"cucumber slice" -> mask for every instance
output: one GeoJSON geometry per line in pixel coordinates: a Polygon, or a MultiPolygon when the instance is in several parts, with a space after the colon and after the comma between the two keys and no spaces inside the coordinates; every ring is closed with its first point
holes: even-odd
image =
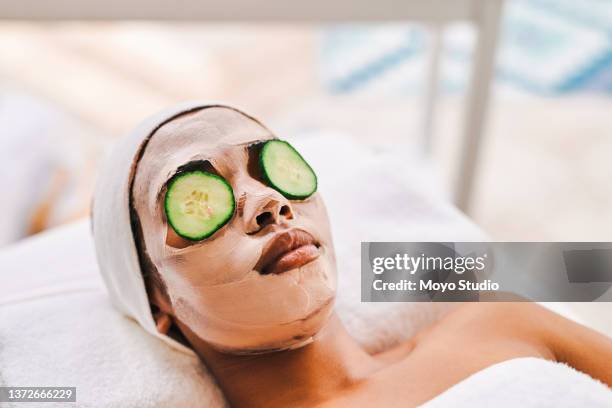
{"type": "Polygon", "coordinates": [[[289,199],[305,199],[314,193],[317,188],[317,179],[316,175],[310,166],[303,158],[288,142],[279,140],[270,140],[265,143],[261,150],[259,159],[264,178],[268,184],[289,199]]]}
{"type": "Polygon", "coordinates": [[[172,178],[168,184],[165,200],[165,210],[168,222],[178,235],[189,240],[196,241],[210,236],[228,222],[234,213],[235,203],[232,187],[220,176],[199,170],[181,173],[172,178]]]}

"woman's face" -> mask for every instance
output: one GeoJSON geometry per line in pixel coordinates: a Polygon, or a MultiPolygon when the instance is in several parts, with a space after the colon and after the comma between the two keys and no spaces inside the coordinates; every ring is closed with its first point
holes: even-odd
{"type": "Polygon", "coordinates": [[[174,317],[187,326],[193,333],[219,350],[231,352],[257,352],[295,347],[308,341],[321,327],[331,312],[336,286],[335,258],[326,211],[320,194],[316,192],[305,200],[290,200],[266,184],[260,174],[258,152],[262,142],[274,138],[271,133],[254,120],[230,108],[212,107],[183,115],[163,125],[153,134],[137,166],[133,187],[133,205],[139,216],[147,253],[166,285],[174,317]],[[236,208],[231,219],[211,236],[200,241],[191,241],[179,236],[168,223],[164,205],[168,180],[182,170],[201,170],[219,175],[232,186],[236,208]]]}

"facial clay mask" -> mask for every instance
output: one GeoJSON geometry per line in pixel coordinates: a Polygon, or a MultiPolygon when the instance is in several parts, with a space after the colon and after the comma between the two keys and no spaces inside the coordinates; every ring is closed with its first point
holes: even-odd
{"type": "Polygon", "coordinates": [[[322,327],[331,312],[336,288],[335,258],[326,211],[320,194],[316,192],[316,176],[308,164],[290,144],[277,140],[261,123],[229,107],[209,107],[177,117],[158,128],[149,140],[137,165],[132,190],[132,205],[138,217],[143,236],[140,248],[144,250],[166,285],[175,318],[186,324],[194,334],[223,352],[252,353],[291,348],[304,344],[322,327]]]}

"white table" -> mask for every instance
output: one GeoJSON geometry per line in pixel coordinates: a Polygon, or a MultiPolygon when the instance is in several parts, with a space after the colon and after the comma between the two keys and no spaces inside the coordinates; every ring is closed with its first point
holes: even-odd
{"type": "Polygon", "coordinates": [[[313,0],[303,1],[269,0],[258,2],[250,0],[228,0],[216,2],[208,0],[176,0],[172,2],[161,0],[107,0],[102,2],[73,0],[58,0],[43,2],[36,0],[0,0],[0,19],[53,20],[114,20],[118,19],[141,20],[202,21],[248,21],[265,22],[288,21],[301,22],[398,21],[411,20],[426,23],[431,29],[431,49],[429,65],[429,76],[426,82],[423,123],[423,150],[429,154],[432,141],[436,101],[438,89],[440,52],[442,48],[442,30],[449,22],[468,21],[475,26],[478,38],[475,49],[465,108],[458,164],[455,174],[454,199],[457,206],[464,211],[468,212],[487,111],[489,89],[493,72],[498,31],[503,0],[313,0]]]}

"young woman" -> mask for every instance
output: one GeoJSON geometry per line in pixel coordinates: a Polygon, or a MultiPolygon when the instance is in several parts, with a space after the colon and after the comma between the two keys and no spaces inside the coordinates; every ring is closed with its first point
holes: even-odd
{"type": "Polygon", "coordinates": [[[115,257],[110,267],[101,266],[115,304],[136,318],[146,329],[163,338],[171,337],[195,351],[213,374],[230,404],[237,407],[354,406],[408,407],[424,403],[470,375],[499,362],[527,356],[564,362],[612,386],[612,340],[531,303],[479,303],[462,306],[403,344],[379,354],[369,355],[347,332],[333,310],[336,287],[335,256],[326,212],[312,169],[290,145],[277,139],[257,120],[228,106],[195,104],[177,109],[149,122],[116,154],[131,157],[129,167],[108,170],[127,173],[119,183],[127,191],[110,198],[114,204],[104,204],[117,178],[103,176],[94,204],[94,230],[99,257],[115,257]],[[113,252],[112,232],[134,234],[134,247],[113,252]],[[129,206],[129,221],[118,215],[112,224],[105,221],[123,206],[129,206]],[[130,270],[130,251],[136,251],[138,264],[130,270]],[[142,296],[126,296],[130,288],[142,292],[142,296]],[[122,267],[127,277],[117,275],[122,267]]]}

